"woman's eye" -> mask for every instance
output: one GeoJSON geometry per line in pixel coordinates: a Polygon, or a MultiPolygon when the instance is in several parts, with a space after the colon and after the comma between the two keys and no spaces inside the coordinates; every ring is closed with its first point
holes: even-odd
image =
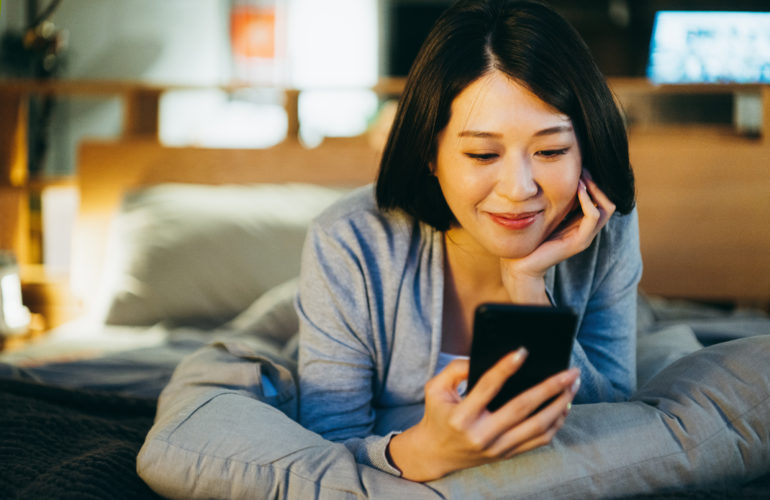
{"type": "Polygon", "coordinates": [[[495,153],[466,153],[466,156],[472,159],[480,161],[491,161],[499,156],[495,153]]]}
{"type": "Polygon", "coordinates": [[[569,148],[561,148],[559,149],[551,149],[538,151],[535,155],[548,159],[555,158],[566,154],[569,150],[569,148]]]}

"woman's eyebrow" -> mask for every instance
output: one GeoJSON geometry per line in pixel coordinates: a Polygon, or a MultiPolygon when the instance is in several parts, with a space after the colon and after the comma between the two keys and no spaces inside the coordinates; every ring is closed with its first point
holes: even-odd
{"type": "Polygon", "coordinates": [[[492,132],[481,131],[469,130],[464,130],[457,135],[460,137],[467,137],[490,138],[501,138],[503,134],[492,132]]]}
{"type": "MultiPolygon", "coordinates": [[[[482,131],[476,130],[464,130],[458,133],[458,137],[489,138],[501,138],[503,134],[495,132],[482,131]]],[[[560,133],[570,132],[574,131],[572,125],[556,125],[558,126],[549,127],[538,131],[533,134],[533,136],[542,136],[560,133]]]]}
{"type": "Polygon", "coordinates": [[[568,132],[574,131],[572,125],[560,125],[558,126],[550,127],[537,131],[533,136],[541,136],[559,133],[568,132]]]}

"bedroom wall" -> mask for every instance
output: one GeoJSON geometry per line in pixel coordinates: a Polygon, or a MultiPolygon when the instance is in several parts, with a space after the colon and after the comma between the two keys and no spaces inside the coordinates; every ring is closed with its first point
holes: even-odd
{"type": "MultiPolygon", "coordinates": [[[[58,29],[68,33],[66,64],[60,77],[66,79],[138,80],[164,84],[179,84],[191,86],[213,86],[230,83],[234,77],[229,48],[229,12],[234,0],[133,0],[129,2],[117,0],[67,0],[59,5],[51,19],[58,29]]],[[[289,24],[288,47],[292,54],[287,69],[290,85],[296,87],[367,87],[375,84],[380,70],[378,15],[385,0],[270,0],[280,2],[289,24]]],[[[167,144],[230,147],[267,147],[283,139],[285,134],[272,132],[286,128],[286,119],[278,94],[267,92],[246,92],[236,95],[214,90],[171,94],[161,102],[161,140],[167,144]],[[220,121],[232,123],[224,132],[220,121]]],[[[58,98],[51,121],[49,147],[43,166],[34,171],[48,177],[75,173],[77,143],[85,137],[104,138],[118,136],[122,122],[121,102],[117,98],[91,97],[58,98]]],[[[303,133],[309,143],[318,142],[325,136],[360,134],[379,106],[375,95],[365,92],[323,90],[302,95],[300,110],[305,123],[303,133]]],[[[9,29],[20,30],[25,20],[25,2],[17,0],[4,12],[3,19],[9,29]]]]}
{"type": "MultiPolygon", "coordinates": [[[[228,28],[228,0],[130,0],[68,0],[61,2],[50,19],[57,29],[66,33],[67,46],[65,63],[58,77],[65,79],[173,82],[197,85],[211,85],[229,79],[229,53],[226,44],[228,28]]],[[[48,178],[72,175],[76,171],[78,143],[87,138],[112,138],[120,135],[123,121],[123,104],[119,98],[102,96],[59,96],[54,103],[47,127],[43,161],[29,168],[34,176],[48,178]]],[[[33,238],[38,239],[40,225],[45,236],[41,243],[33,245],[32,261],[42,260],[49,270],[65,270],[69,267],[71,230],[78,204],[76,191],[70,187],[47,187],[34,204],[42,206],[33,218],[33,238]]],[[[26,1],[2,2],[0,32],[21,32],[27,22],[26,1]]],[[[41,12],[49,2],[38,2],[38,8],[41,12]]]]}
{"type": "MultiPolygon", "coordinates": [[[[51,17],[57,28],[68,31],[68,54],[62,77],[72,79],[141,80],[197,84],[214,84],[228,77],[229,65],[224,41],[227,28],[226,2],[205,0],[132,0],[128,2],[117,0],[66,0],[51,17]]],[[[90,97],[71,97],[58,100],[51,121],[50,148],[43,169],[44,175],[64,175],[73,173],[77,143],[84,137],[114,137],[120,133],[122,116],[121,102],[116,98],[90,97]]]]}

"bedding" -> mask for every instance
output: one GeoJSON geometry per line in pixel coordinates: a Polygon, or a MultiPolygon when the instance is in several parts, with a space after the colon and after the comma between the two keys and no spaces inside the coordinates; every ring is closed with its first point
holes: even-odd
{"type": "Polygon", "coordinates": [[[107,299],[99,305],[97,314],[108,324],[135,325],[151,325],[159,321],[208,321],[214,323],[231,318],[264,292],[298,274],[301,248],[309,221],[345,191],[340,189],[296,183],[246,186],[230,185],[214,186],[165,184],[133,191],[127,195],[111,230],[102,296],[107,299]]]}
{"type": "MultiPolygon", "coordinates": [[[[113,270],[96,293],[104,298],[98,315],[69,324],[24,350],[0,354],[0,461],[0,498],[28,498],[38,492],[66,497],[65,490],[50,490],[60,484],[77,497],[140,498],[156,496],[144,480],[159,494],[181,497],[275,496],[390,497],[496,496],[495,480],[482,484],[470,473],[455,475],[436,484],[416,485],[357,464],[343,446],[326,441],[294,423],[296,400],[294,390],[297,321],[293,306],[301,245],[308,220],[345,190],[306,185],[210,186],[172,184],[134,191],[126,200],[110,235],[113,270]],[[142,446],[137,475],[134,458],[142,446]]],[[[770,492],[767,426],[770,410],[760,398],[767,393],[767,369],[748,370],[759,359],[767,359],[770,318],[760,310],[723,310],[640,295],[638,353],[639,390],[633,401],[612,412],[603,406],[576,407],[571,422],[553,446],[530,455],[523,463],[538,467],[558,460],[573,479],[551,478],[550,489],[522,491],[520,497],[563,495],[567,497],[766,498],[770,492]],[[584,436],[598,436],[605,418],[617,419],[631,430],[647,429],[652,439],[631,446],[620,432],[598,445],[584,436]],[[655,443],[661,435],[678,436],[665,460],[658,464],[655,443]],[[698,433],[690,414],[697,411],[709,416],[711,434],[698,433]],[[625,470],[609,449],[622,449],[625,470]]],[[[420,416],[420,407],[381,415],[380,429],[405,426],[420,416]]],[[[507,483],[525,472],[491,468],[490,478],[507,483]]]]}
{"type": "MultiPolygon", "coordinates": [[[[290,369],[276,362],[277,354],[258,342],[231,339],[203,348],[181,364],[161,396],[155,423],[138,457],[138,473],[157,492],[170,498],[250,498],[263,496],[297,498],[362,498],[396,494],[410,498],[606,498],[674,491],[685,486],[713,494],[734,495],[747,483],[770,472],[770,374],[766,361],[770,353],[770,336],[756,336],[698,350],[665,368],[636,392],[629,402],[578,405],[552,444],[511,460],[462,471],[426,484],[412,483],[359,464],[345,446],[325,440],[295,423],[296,391],[290,369]],[[264,390],[266,377],[277,390],[269,395],[264,390]]],[[[419,409],[378,416],[402,424],[414,423],[420,416],[419,409]]],[[[389,423],[379,423],[383,429],[393,428],[389,423]]]]}
{"type": "Polygon", "coordinates": [[[0,497],[10,500],[40,498],[147,499],[160,498],[135,474],[135,457],[153,420],[155,409],[155,400],[68,389],[17,380],[0,380],[0,497]]]}

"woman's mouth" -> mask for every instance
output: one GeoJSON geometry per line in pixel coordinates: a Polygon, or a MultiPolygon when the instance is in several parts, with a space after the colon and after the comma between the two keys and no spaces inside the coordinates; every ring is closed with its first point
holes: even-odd
{"type": "Polygon", "coordinates": [[[525,229],[533,224],[536,220],[538,215],[542,213],[542,211],[530,211],[532,212],[514,213],[496,213],[488,212],[488,214],[495,223],[508,229],[517,230],[525,229]]]}

